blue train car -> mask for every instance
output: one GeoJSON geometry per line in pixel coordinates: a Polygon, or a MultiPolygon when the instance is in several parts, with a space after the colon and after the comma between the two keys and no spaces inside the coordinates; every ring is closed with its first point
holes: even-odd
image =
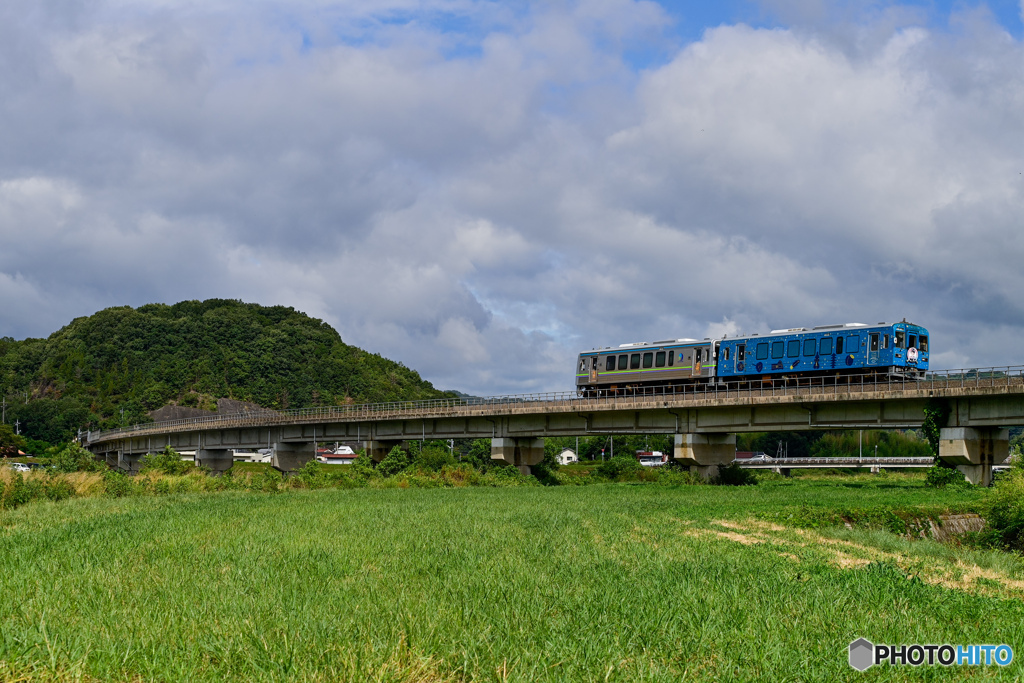
{"type": "Polygon", "coordinates": [[[721,380],[810,376],[821,375],[877,373],[905,377],[923,377],[928,368],[929,350],[929,333],[925,328],[904,321],[899,323],[870,325],[857,323],[777,330],[765,335],[752,335],[720,340],[718,344],[717,375],[721,380]]]}

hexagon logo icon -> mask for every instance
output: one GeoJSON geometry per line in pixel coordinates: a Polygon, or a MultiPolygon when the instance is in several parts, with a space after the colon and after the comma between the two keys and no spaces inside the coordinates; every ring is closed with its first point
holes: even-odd
{"type": "Polygon", "coordinates": [[[874,647],[872,643],[863,638],[860,638],[850,643],[849,648],[849,665],[853,668],[859,671],[865,671],[873,665],[873,653],[874,647]]]}

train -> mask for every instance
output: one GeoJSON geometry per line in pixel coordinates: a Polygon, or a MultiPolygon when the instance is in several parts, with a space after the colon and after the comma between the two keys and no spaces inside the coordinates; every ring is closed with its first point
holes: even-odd
{"type": "Polygon", "coordinates": [[[930,350],[928,329],[904,320],[897,323],[852,323],[773,330],[769,333],[699,340],[687,338],[625,344],[582,352],[577,360],[576,391],[583,396],[611,395],[645,389],[672,391],[709,384],[750,385],[781,382],[799,385],[828,377],[838,382],[923,379],[928,369],[930,350]]]}

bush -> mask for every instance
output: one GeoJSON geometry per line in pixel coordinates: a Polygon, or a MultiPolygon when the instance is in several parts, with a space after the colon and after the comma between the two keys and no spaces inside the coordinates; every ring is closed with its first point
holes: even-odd
{"type": "Polygon", "coordinates": [[[406,469],[409,465],[409,460],[405,452],[399,446],[395,446],[381,462],[377,466],[377,471],[386,477],[394,475],[406,469]]]}
{"type": "Polygon", "coordinates": [[[135,487],[130,477],[118,471],[110,470],[104,474],[104,487],[106,494],[115,497],[122,497],[132,495],[135,491],[135,487]]]}
{"type": "Polygon", "coordinates": [[[458,464],[447,449],[430,446],[419,452],[412,464],[422,470],[440,472],[445,467],[453,467],[458,464]]]}
{"type": "Polygon", "coordinates": [[[625,456],[616,456],[601,463],[597,468],[598,474],[609,479],[616,480],[637,475],[642,468],[639,462],[635,457],[625,456]]]}
{"type": "Polygon", "coordinates": [[[148,454],[141,459],[141,472],[147,472],[154,471],[169,475],[183,475],[196,468],[194,463],[182,459],[180,454],[168,445],[160,452],[153,454],[148,454]]]}
{"type": "Polygon", "coordinates": [[[983,512],[997,544],[1018,551],[1024,550],[1024,470],[1014,467],[994,484],[989,496],[983,507],[983,512]]]}
{"type": "Polygon", "coordinates": [[[939,464],[935,464],[927,471],[925,485],[936,488],[941,488],[950,485],[962,484],[966,485],[966,480],[963,474],[958,470],[954,468],[945,467],[939,464]]]}
{"type": "Polygon", "coordinates": [[[733,462],[727,466],[719,468],[719,475],[716,482],[721,485],[734,486],[757,485],[758,481],[753,471],[741,468],[737,463],[733,462]]]}
{"type": "Polygon", "coordinates": [[[105,462],[98,460],[94,454],[75,443],[70,443],[52,457],[50,461],[51,467],[58,472],[68,473],[77,472],[97,472],[107,469],[105,462]]]}

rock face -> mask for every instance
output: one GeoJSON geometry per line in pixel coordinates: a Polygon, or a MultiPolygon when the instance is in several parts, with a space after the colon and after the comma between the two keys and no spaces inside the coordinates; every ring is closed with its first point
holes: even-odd
{"type": "Polygon", "coordinates": [[[242,413],[272,413],[273,411],[253,403],[226,398],[222,398],[217,400],[217,411],[211,411],[190,407],[171,405],[162,407],[149,413],[150,418],[155,422],[200,418],[204,417],[242,413]]]}

